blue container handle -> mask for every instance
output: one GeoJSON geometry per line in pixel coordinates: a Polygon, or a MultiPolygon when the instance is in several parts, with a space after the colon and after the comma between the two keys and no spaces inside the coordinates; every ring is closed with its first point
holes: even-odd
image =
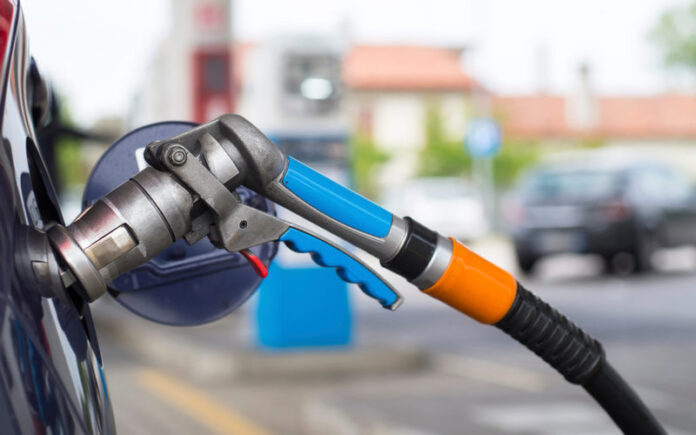
{"type": "Polygon", "coordinates": [[[333,267],[341,279],[350,283],[356,283],[364,293],[380,302],[383,307],[394,310],[402,303],[402,296],[373,270],[354,256],[341,248],[304,230],[296,228],[289,228],[280,238],[291,250],[302,253],[310,253],[314,262],[323,267],[333,267]]]}

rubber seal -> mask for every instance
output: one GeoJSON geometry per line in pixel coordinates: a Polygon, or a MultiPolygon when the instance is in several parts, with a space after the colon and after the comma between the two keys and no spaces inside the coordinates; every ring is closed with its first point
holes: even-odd
{"type": "Polygon", "coordinates": [[[404,218],[407,224],[407,234],[406,239],[402,247],[396,255],[391,259],[385,262],[381,262],[382,266],[397,273],[410,281],[418,277],[426,268],[434,254],[437,244],[437,233],[431,230],[409,217],[404,218]]]}

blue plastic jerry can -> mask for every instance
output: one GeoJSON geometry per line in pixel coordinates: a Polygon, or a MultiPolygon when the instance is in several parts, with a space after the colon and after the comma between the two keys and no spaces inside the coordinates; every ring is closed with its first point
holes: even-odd
{"type": "MultiPolygon", "coordinates": [[[[313,262],[309,254],[295,252],[281,244],[277,255],[259,289],[255,315],[257,345],[266,349],[293,349],[327,347],[344,347],[351,344],[353,337],[353,316],[348,293],[348,284],[339,278],[333,268],[320,267],[313,262]]],[[[320,228],[281,207],[277,207],[278,216],[315,232],[323,232],[320,228]]],[[[340,171],[336,171],[331,178],[342,178],[340,171]]]]}
{"type": "MultiPolygon", "coordinates": [[[[260,287],[256,313],[256,343],[263,348],[274,349],[311,348],[322,347],[344,347],[352,342],[352,314],[346,283],[339,279],[333,269],[310,266],[295,267],[276,260],[270,268],[269,274],[260,287]]],[[[301,255],[282,247],[285,255],[301,255]]]]}
{"type": "MultiPolygon", "coordinates": [[[[348,284],[339,278],[332,267],[320,267],[313,262],[309,254],[295,252],[281,244],[267,276],[259,287],[255,316],[255,341],[257,346],[270,350],[328,347],[344,347],[351,344],[353,337],[353,316],[348,293],[348,284]]],[[[341,149],[345,148],[345,138],[341,136],[336,138],[302,137],[291,140],[287,138],[273,137],[274,143],[285,144],[286,152],[294,154],[291,149],[308,147],[316,151],[312,155],[332,149],[329,145],[333,143],[340,144],[341,149]]],[[[345,167],[332,159],[327,158],[313,167],[342,185],[349,181],[345,167]]],[[[326,235],[319,227],[281,207],[277,207],[277,216],[315,232],[326,235]]]]}

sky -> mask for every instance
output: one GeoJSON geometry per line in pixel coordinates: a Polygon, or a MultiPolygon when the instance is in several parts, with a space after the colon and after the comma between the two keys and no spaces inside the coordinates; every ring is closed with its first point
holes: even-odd
{"type": "MultiPolygon", "coordinates": [[[[663,10],[684,0],[294,0],[238,0],[233,3],[234,36],[243,41],[261,41],[269,36],[291,32],[318,33],[347,29],[354,42],[434,44],[469,48],[463,63],[468,71],[492,91],[503,94],[531,94],[542,88],[554,93],[572,93],[578,83],[578,67],[582,62],[590,65],[593,89],[602,94],[643,95],[671,90],[679,81],[661,67],[659,54],[646,36],[663,10]]],[[[171,5],[178,0],[121,0],[108,2],[91,0],[25,0],[22,4],[27,24],[31,50],[41,69],[67,101],[74,120],[86,126],[105,116],[125,116],[160,41],[167,33],[171,5]]]]}

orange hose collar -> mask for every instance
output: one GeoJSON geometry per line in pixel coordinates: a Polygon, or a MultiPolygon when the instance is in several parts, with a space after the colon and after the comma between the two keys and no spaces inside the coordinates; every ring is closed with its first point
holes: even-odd
{"type": "Polygon", "coordinates": [[[424,292],[482,323],[489,324],[495,324],[505,316],[514,302],[517,290],[517,284],[515,279],[512,275],[474,253],[456,240],[452,239],[453,245],[452,257],[446,271],[438,281],[424,292]]]}

